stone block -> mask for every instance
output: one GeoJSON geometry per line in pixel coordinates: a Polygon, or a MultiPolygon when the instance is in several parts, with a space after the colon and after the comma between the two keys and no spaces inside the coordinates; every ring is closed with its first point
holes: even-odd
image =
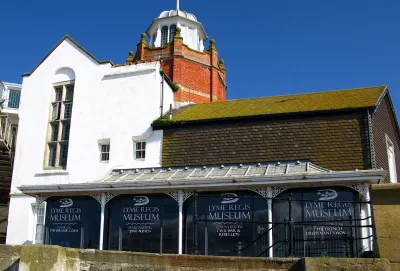
{"type": "Polygon", "coordinates": [[[304,258],[301,260],[303,263],[303,270],[306,271],[348,271],[391,271],[391,267],[389,261],[385,259],[373,259],[339,258],[304,258]]]}

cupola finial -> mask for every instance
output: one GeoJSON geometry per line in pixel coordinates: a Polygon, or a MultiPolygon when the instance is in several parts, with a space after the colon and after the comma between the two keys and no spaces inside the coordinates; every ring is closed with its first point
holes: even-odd
{"type": "Polygon", "coordinates": [[[179,10],[179,0],[176,0],[176,10],[180,11],[179,10]]]}

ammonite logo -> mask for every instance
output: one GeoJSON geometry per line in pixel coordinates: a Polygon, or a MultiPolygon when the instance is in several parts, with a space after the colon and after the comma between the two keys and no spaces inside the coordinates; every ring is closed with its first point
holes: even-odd
{"type": "Polygon", "coordinates": [[[60,208],[64,208],[71,207],[73,204],[73,200],[68,198],[63,198],[65,199],[60,199],[60,208]]]}
{"type": "Polygon", "coordinates": [[[221,195],[222,199],[221,203],[224,204],[228,204],[237,202],[239,199],[237,195],[238,194],[232,193],[222,193],[221,195]]]}
{"type": "Polygon", "coordinates": [[[331,189],[321,189],[323,190],[318,190],[318,193],[316,194],[320,195],[319,201],[320,200],[330,200],[335,199],[338,195],[338,194],[335,190],[331,189]]]}
{"type": "Polygon", "coordinates": [[[135,202],[134,206],[140,206],[147,205],[149,202],[149,198],[146,196],[135,196],[133,199],[134,203],[135,202]]]}

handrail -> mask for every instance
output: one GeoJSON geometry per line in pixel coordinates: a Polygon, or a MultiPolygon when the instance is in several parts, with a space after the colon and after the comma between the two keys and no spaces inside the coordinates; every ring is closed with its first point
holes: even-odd
{"type": "Polygon", "coordinates": [[[268,231],[272,231],[273,228],[277,226],[277,224],[275,224],[261,235],[254,240],[248,245],[244,248],[240,249],[236,245],[234,249],[236,253],[239,252],[245,251],[246,250],[259,240],[263,237],[268,233],[270,232],[268,231]]]}
{"type": "Polygon", "coordinates": [[[0,115],[0,140],[2,140],[6,146],[10,154],[13,150],[14,146],[14,141],[15,137],[14,132],[12,128],[12,124],[8,116],[6,115],[0,115]]]}

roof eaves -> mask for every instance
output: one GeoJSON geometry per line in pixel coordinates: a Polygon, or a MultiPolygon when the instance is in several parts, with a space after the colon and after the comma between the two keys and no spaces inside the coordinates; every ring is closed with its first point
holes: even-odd
{"type": "Polygon", "coordinates": [[[106,64],[108,63],[114,66],[114,63],[110,60],[101,61],[99,60],[93,55],[89,52],[82,46],[73,39],[68,35],[65,35],[49,52],[35,67],[31,72],[25,73],[24,73],[21,75],[22,77],[29,76],[48,58],[51,54],[63,41],[67,39],[71,41],[73,43],[86,54],[100,64],[106,64]]]}
{"type": "Polygon", "coordinates": [[[173,119],[165,123],[153,123],[152,125],[153,129],[157,130],[161,130],[165,128],[172,128],[179,127],[184,125],[197,124],[204,124],[221,122],[239,120],[257,119],[262,119],[291,116],[308,115],[326,114],[333,113],[347,113],[363,111],[366,109],[374,108],[374,105],[369,107],[345,108],[340,109],[318,110],[312,111],[294,112],[290,112],[271,114],[252,115],[242,116],[229,117],[219,118],[201,119],[193,120],[185,120],[173,119]]]}
{"type": "Polygon", "coordinates": [[[388,87],[387,86],[385,93],[385,94],[382,98],[379,103],[376,107],[377,109],[380,103],[384,98],[387,95],[389,101],[390,107],[395,121],[397,133],[400,141],[400,129],[398,121],[392,100],[390,94],[388,87]]]}

